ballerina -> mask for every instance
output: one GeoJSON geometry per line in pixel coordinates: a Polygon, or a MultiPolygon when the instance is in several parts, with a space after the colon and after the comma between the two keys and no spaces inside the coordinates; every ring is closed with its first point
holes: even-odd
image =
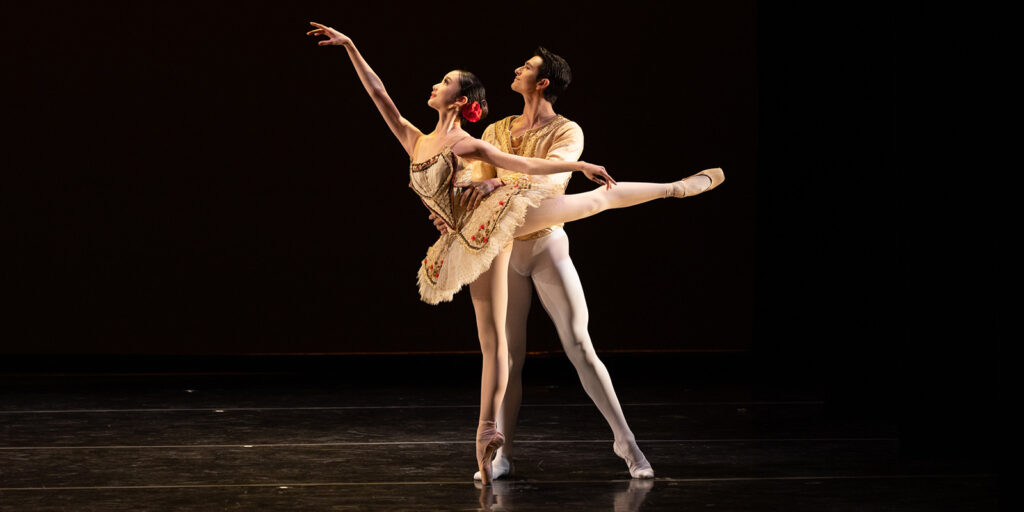
{"type": "Polygon", "coordinates": [[[429,249],[417,272],[421,299],[431,304],[450,300],[464,284],[470,286],[483,358],[480,414],[476,440],[476,457],[482,483],[491,483],[491,459],[504,442],[504,436],[496,430],[496,419],[508,378],[508,348],[504,333],[507,301],[507,272],[512,239],[550,226],[588,217],[609,209],[626,207],[661,198],[693,196],[714,188],[725,180],[722,169],[708,169],[673,183],[616,183],[602,166],[584,162],[566,162],[509,155],[463,131],[461,121],[477,122],[488,114],[484,87],[474,75],[464,70],[451,70],[433,87],[427,103],[440,116],[434,130],[425,135],[401,115],[380,80],[361,55],[350,38],[334,29],[312,21],[313,28],[306,35],[327,37],[318,46],[344,46],[361,81],[389,127],[410,157],[410,186],[432,213],[443,220],[448,230],[429,249]],[[603,187],[585,193],[561,195],[559,187],[532,182],[528,176],[580,171],[603,187]],[[466,162],[477,160],[515,173],[499,178],[471,182],[466,162]],[[471,198],[460,193],[469,187],[474,191],[471,198]]]}

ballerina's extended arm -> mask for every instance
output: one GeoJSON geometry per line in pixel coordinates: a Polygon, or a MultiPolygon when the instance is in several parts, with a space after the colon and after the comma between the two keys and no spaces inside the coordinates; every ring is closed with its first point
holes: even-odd
{"type": "MultiPolygon", "coordinates": [[[[468,137],[452,145],[452,150],[460,157],[471,160],[479,160],[500,168],[531,175],[542,175],[576,171],[581,171],[592,181],[604,185],[609,189],[617,183],[607,172],[603,166],[597,165],[582,161],[573,162],[518,156],[502,152],[493,146],[478,139],[468,137]]],[[[469,204],[471,209],[478,206],[483,197],[504,184],[498,177],[486,180],[457,184],[459,187],[475,189],[475,193],[463,195],[462,204],[469,204]]]]}
{"type": "Polygon", "coordinates": [[[531,175],[543,175],[577,171],[583,172],[588,178],[609,188],[616,183],[607,172],[604,167],[582,161],[572,162],[518,156],[502,152],[490,144],[475,138],[468,137],[452,145],[452,150],[460,157],[471,160],[479,160],[500,168],[531,175]]]}
{"type": "Polygon", "coordinates": [[[324,35],[329,39],[317,41],[319,46],[339,45],[345,47],[356,71],[362,83],[391,130],[407,152],[412,156],[416,140],[422,135],[421,131],[400,115],[399,111],[389,96],[381,80],[365,61],[350,38],[330,27],[314,22],[309,23],[316,28],[307,32],[309,36],[324,35]]]}

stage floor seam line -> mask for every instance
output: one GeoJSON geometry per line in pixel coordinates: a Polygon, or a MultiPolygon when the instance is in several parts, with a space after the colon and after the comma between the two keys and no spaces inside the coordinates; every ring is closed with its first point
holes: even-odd
{"type": "MultiPolygon", "coordinates": [[[[453,481],[373,482],[315,482],[293,483],[241,484],[198,484],[119,486],[75,486],[0,488],[0,492],[27,491],[83,490],[117,490],[150,489],[267,487],[287,488],[295,487],[340,486],[430,485],[473,485],[470,481],[453,481]]],[[[896,475],[828,475],[806,476],[688,478],[656,478],[655,482],[678,483],[769,481],[841,480],[892,479],[937,479],[994,478],[995,474],[898,474],[896,475]]],[[[560,480],[556,481],[532,480],[515,480],[507,481],[510,485],[527,484],[573,484],[596,483],[622,483],[631,481],[624,479],[614,480],[560,480]]]]}
{"type": "MultiPolygon", "coordinates": [[[[39,414],[62,413],[105,413],[128,412],[183,412],[206,411],[248,411],[281,410],[285,411],[298,410],[337,410],[380,409],[433,408],[479,408],[478,404],[473,405],[419,405],[373,406],[275,407],[213,407],[191,408],[158,408],[108,409],[39,410],[0,410],[0,414],[39,414]]],[[[674,402],[652,403],[624,403],[620,405],[635,407],[678,406],[741,405],[825,405],[824,401],[782,401],[778,402],[690,402],[682,403],[674,402]]],[[[593,407],[594,403],[581,403],[579,404],[523,404],[522,407],[593,407]]]]}
{"type": "MultiPolygon", "coordinates": [[[[208,448],[264,448],[287,447],[373,446],[412,445],[474,444],[474,441],[419,441],[308,443],[254,444],[178,445],[117,445],[95,446],[44,446],[0,447],[0,451],[39,450],[78,450],[101,449],[185,449],[208,448]]],[[[638,440],[644,443],[707,443],[730,442],[898,442],[899,438],[886,438],[743,438],[721,439],[662,439],[638,440]]],[[[550,443],[565,444],[610,443],[614,440],[519,440],[516,444],[545,444],[550,443]]]]}

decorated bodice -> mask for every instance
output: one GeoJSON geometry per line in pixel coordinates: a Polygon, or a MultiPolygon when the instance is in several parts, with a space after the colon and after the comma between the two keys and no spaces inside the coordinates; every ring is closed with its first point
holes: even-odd
{"type": "Polygon", "coordinates": [[[460,181],[457,175],[458,169],[458,158],[449,146],[445,146],[441,152],[429,159],[422,162],[410,164],[410,186],[428,208],[443,219],[451,229],[458,230],[463,224],[462,220],[466,216],[467,210],[458,204],[462,190],[453,186],[456,182],[460,181]]]}

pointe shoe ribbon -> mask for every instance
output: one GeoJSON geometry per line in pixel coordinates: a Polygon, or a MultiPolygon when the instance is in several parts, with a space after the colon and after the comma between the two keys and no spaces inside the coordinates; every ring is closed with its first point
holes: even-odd
{"type": "Polygon", "coordinates": [[[477,432],[476,445],[476,455],[481,478],[480,479],[483,484],[489,484],[492,480],[492,467],[491,462],[495,453],[504,443],[504,437],[502,433],[497,432],[495,421],[480,421],[477,432]]]}

